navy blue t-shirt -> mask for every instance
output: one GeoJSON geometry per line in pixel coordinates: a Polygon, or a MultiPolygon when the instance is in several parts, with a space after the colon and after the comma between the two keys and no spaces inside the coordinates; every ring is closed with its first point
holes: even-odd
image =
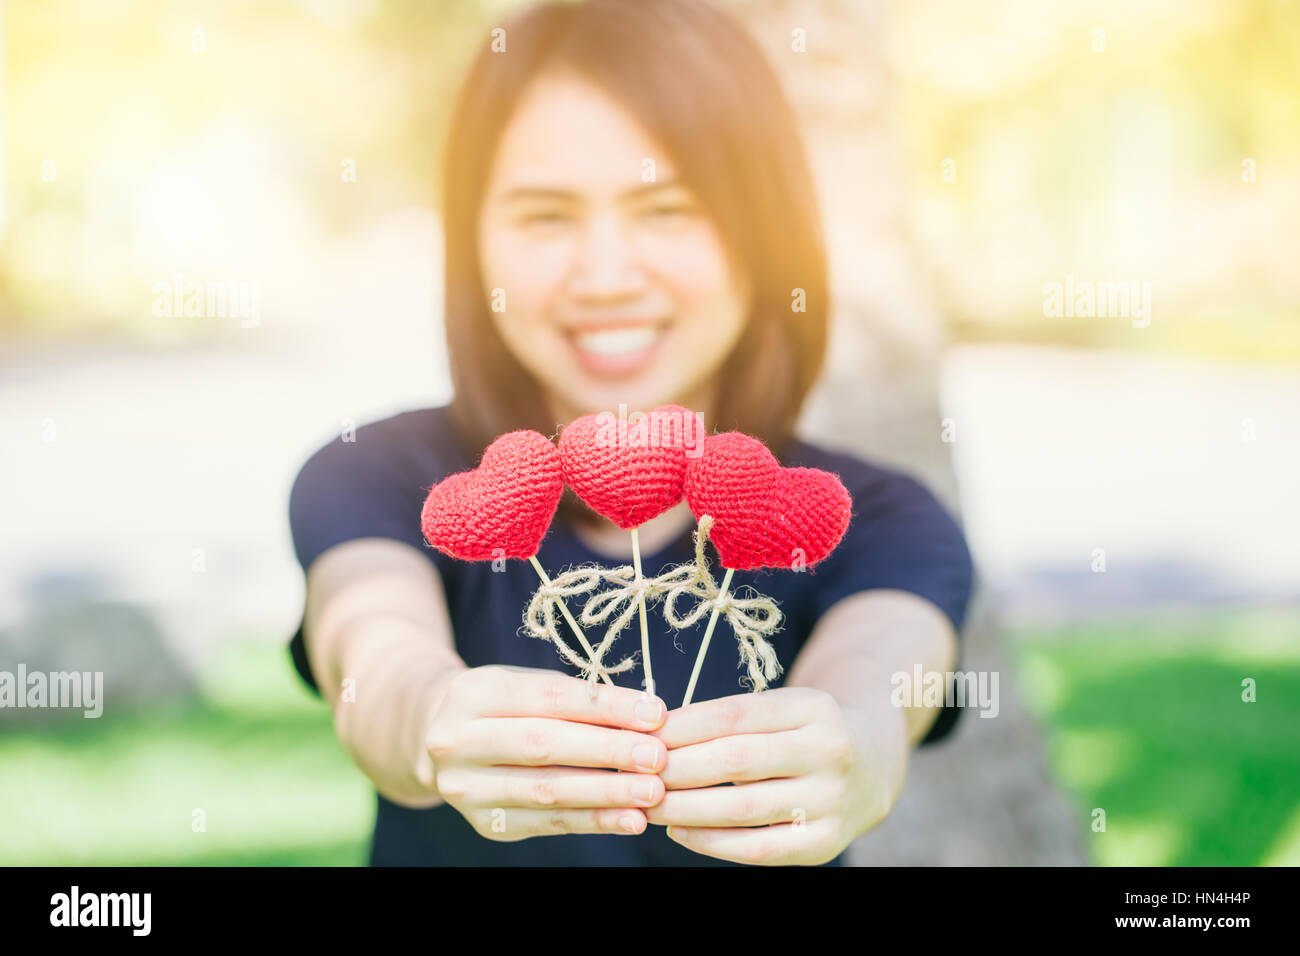
{"type": "MultiPolygon", "coordinates": [[[[389,538],[417,547],[436,566],[445,589],[457,652],[467,665],[509,664],[577,673],[548,642],[525,636],[521,630],[523,610],[539,582],[528,561],[506,561],[504,571],[493,571],[490,563],[458,562],[427,546],[420,529],[420,512],[429,488],[447,475],[476,466],[444,408],[413,410],[362,426],[351,441],[334,440],[315,452],[298,474],[290,498],[290,522],[295,551],[304,570],[329,547],[366,536],[389,538]]],[[[784,465],[821,468],[838,474],[853,497],[853,518],[840,546],[812,569],[736,572],[733,589],[749,585],[778,602],[785,622],[771,640],[786,674],[822,614],[847,595],[874,589],[898,589],[925,597],[943,611],[960,633],[972,585],[972,563],[963,535],[944,507],[918,482],[902,474],[796,440],[782,460],[784,465]]],[[[370,860],[373,865],[730,865],[692,852],[668,839],[664,827],[651,825],[641,836],[564,834],[503,843],[482,838],[450,804],[427,809],[406,809],[379,796],[370,860]]],[[[669,628],[658,613],[647,614],[656,691],[671,709],[680,706],[705,624],[678,631],[669,628]]],[[[746,692],[739,653],[721,621],[698,681],[696,702],[746,692]]],[[[611,566],[625,563],[594,552],[557,517],[538,552],[539,563],[552,574],[589,561],[611,566]]],[[[647,575],[694,558],[690,531],[659,552],[642,554],[647,575]]],[[[298,675],[316,691],[300,626],[290,645],[298,675]]],[[[631,626],[619,637],[607,659],[613,662],[640,649],[639,626],[631,626]]],[[[922,743],[937,741],[949,733],[961,711],[946,707],[922,743]]],[[[641,687],[640,666],[613,677],[620,686],[641,687]]]]}

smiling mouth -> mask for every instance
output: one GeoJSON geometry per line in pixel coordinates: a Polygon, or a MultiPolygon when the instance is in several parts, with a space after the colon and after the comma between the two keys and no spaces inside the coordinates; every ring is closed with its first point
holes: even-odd
{"type": "Polygon", "coordinates": [[[650,363],[667,333],[669,326],[667,322],[657,322],[568,330],[566,336],[580,365],[590,373],[604,376],[633,374],[650,363]]]}

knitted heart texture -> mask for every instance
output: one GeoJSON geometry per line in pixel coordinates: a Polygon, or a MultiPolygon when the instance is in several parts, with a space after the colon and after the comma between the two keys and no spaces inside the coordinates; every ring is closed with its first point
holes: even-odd
{"type": "Polygon", "coordinates": [[[438,550],[460,560],[481,561],[503,558],[530,558],[536,554],[558,507],[564,485],[559,452],[551,440],[535,431],[523,430],[502,434],[486,448],[476,469],[451,475],[430,489],[421,513],[421,526],[426,541],[438,550]]]}
{"type": "Polygon", "coordinates": [[[836,475],[816,468],[785,468],[759,439],[735,431],[707,437],[701,457],[689,461],[684,486],[685,497],[696,518],[709,514],[715,519],[710,535],[723,567],[736,570],[810,567],[828,556],[842,539],[851,518],[852,498],[836,475]]]}
{"type": "Polygon", "coordinates": [[[564,480],[589,507],[625,530],[633,529],[673,507],[682,500],[688,461],[704,442],[704,428],[695,413],[676,405],[662,405],[631,422],[607,412],[579,417],[561,431],[559,445],[564,480]]]}

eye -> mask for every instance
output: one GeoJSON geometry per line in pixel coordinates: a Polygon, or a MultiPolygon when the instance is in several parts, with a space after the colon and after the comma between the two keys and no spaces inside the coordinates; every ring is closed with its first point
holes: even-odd
{"type": "Polygon", "coordinates": [[[688,216],[693,213],[693,208],[687,203],[662,203],[648,207],[644,212],[645,217],[658,221],[669,221],[688,216]]]}
{"type": "Polygon", "coordinates": [[[526,227],[550,227],[568,222],[571,218],[569,214],[561,210],[555,209],[539,210],[525,214],[519,219],[520,224],[526,227]]]}

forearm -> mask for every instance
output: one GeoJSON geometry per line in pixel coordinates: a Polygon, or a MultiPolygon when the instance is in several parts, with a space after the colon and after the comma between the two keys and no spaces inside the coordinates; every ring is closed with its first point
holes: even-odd
{"type": "Polygon", "coordinates": [[[430,639],[426,629],[401,616],[369,616],[344,628],[338,643],[338,694],[331,702],[336,733],[343,746],[384,797],[408,807],[431,807],[443,802],[434,786],[434,768],[424,740],[433,713],[445,692],[448,680],[466,667],[458,656],[430,639]]]}
{"type": "Polygon", "coordinates": [[[918,736],[925,734],[916,716],[909,717],[907,710],[893,705],[890,699],[890,677],[896,667],[880,648],[857,649],[840,654],[834,662],[819,660],[820,654],[806,662],[802,654],[786,685],[810,687],[828,693],[839,703],[845,724],[852,734],[857,748],[879,780],[884,781],[888,802],[871,815],[872,819],[882,817],[890,811],[901,793],[906,777],[910,750],[918,736]]]}
{"type": "Polygon", "coordinates": [[[913,595],[883,591],[858,594],[833,607],[824,617],[793,666],[786,684],[816,688],[830,694],[839,702],[860,749],[889,778],[894,799],[902,789],[910,749],[923,739],[940,711],[942,703],[896,705],[894,698],[896,674],[912,675],[918,663],[924,673],[945,673],[955,668],[956,642],[950,625],[938,610],[913,595]]]}
{"type": "Polygon", "coordinates": [[[897,676],[904,673],[910,681],[918,664],[923,674],[947,674],[956,667],[957,645],[950,624],[938,609],[914,595],[893,591],[872,591],[849,597],[828,611],[793,666],[787,684],[816,687],[832,694],[844,707],[873,711],[881,704],[902,712],[908,744],[914,745],[924,738],[942,709],[942,699],[930,704],[912,702],[912,694],[901,708],[892,704],[897,676]]]}
{"type": "Polygon", "coordinates": [[[424,737],[448,679],[465,667],[455,650],[443,589],[433,564],[424,555],[406,545],[385,539],[359,539],[338,545],[322,554],[309,568],[304,634],[315,684],[333,711],[336,733],[345,749],[385,797],[407,806],[426,807],[441,803],[424,737]]]}

